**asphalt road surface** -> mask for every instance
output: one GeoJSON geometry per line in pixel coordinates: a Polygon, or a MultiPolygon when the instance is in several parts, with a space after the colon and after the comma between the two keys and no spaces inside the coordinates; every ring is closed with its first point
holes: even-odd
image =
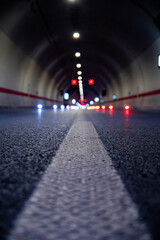
{"type": "Polygon", "coordinates": [[[160,130],[160,113],[152,112],[138,112],[132,111],[128,112],[118,111],[63,111],[43,110],[39,112],[35,110],[19,110],[9,111],[0,111],[0,234],[0,239],[13,239],[20,240],[27,239],[62,240],[79,239],[89,240],[93,239],[100,240],[130,240],[135,239],[139,240],[160,239],[160,130]]]}

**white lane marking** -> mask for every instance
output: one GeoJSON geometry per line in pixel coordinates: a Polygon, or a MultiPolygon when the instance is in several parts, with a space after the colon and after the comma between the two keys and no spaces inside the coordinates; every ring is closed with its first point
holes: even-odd
{"type": "Polygon", "coordinates": [[[26,204],[24,209],[17,220],[15,226],[10,235],[9,240],[100,240],[131,240],[135,239],[142,240],[147,240],[151,239],[145,224],[139,221],[138,212],[136,207],[127,192],[118,174],[112,165],[112,162],[105,149],[92,123],[90,122],[76,120],[72,126],[68,134],[59,149],[51,164],[48,168],[33,194],[26,204]]]}

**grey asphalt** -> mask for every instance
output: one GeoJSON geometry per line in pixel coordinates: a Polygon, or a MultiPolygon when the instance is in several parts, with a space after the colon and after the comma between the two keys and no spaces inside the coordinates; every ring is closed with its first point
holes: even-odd
{"type": "Polygon", "coordinates": [[[9,240],[57,240],[90,240],[88,239],[97,240],[131,240],[135,239],[144,240],[149,240],[151,239],[145,224],[140,221],[138,212],[136,207],[126,190],[121,180],[113,166],[112,161],[109,157],[93,125],[90,121],[85,121],[81,119],[81,112],[77,117],[75,121],[52,161],[31,197],[25,205],[24,209],[19,216],[13,229],[10,234],[9,240]]]}
{"type": "Polygon", "coordinates": [[[128,115],[125,111],[88,112],[88,117],[93,123],[108,153],[112,160],[113,165],[118,172],[128,191],[134,202],[137,204],[142,221],[146,222],[154,240],[160,240],[160,113],[154,112],[138,111],[130,110],[128,115]]]}
{"type": "MultiPolygon", "coordinates": [[[[45,111],[38,115],[36,111],[20,111],[12,112],[4,111],[0,113],[0,133],[1,137],[0,152],[0,182],[1,184],[0,189],[0,239],[5,239],[16,217],[21,211],[27,199],[28,199],[40,180],[44,172],[49,164],[73,123],[76,116],[76,112],[62,112],[54,113],[51,111],[45,111]]],[[[160,157],[160,114],[151,112],[138,112],[130,111],[129,115],[122,111],[102,112],[84,111],[78,121],[91,121],[94,125],[113,163],[113,165],[118,172],[132,200],[135,202],[140,214],[140,220],[147,223],[149,231],[151,231],[153,239],[160,240],[160,234],[159,230],[160,222],[160,165],[159,161],[160,157]]]]}
{"type": "Polygon", "coordinates": [[[71,113],[58,111],[57,113],[52,110],[43,110],[41,113],[36,110],[29,110],[14,110],[10,111],[8,110],[0,112],[0,240],[6,239],[6,237],[13,224],[14,220],[23,207],[25,201],[29,198],[37,183],[41,178],[48,165],[49,165],[58,148],[64,139],[72,124],[76,114],[76,112],[71,113]]]}

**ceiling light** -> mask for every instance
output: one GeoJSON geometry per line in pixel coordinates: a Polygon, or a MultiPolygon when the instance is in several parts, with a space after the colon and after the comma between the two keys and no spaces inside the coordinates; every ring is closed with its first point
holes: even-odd
{"type": "Polygon", "coordinates": [[[80,75],[82,74],[82,71],[78,71],[77,74],[80,75]]]}
{"type": "Polygon", "coordinates": [[[80,57],[81,56],[80,52],[76,52],[75,55],[76,57],[80,57]]]}
{"type": "Polygon", "coordinates": [[[81,68],[81,64],[79,62],[76,66],[77,68],[81,68]]]}
{"type": "Polygon", "coordinates": [[[82,76],[78,76],[78,80],[82,80],[82,76]]]}
{"type": "Polygon", "coordinates": [[[80,37],[80,34],[77,32],[76,31],[73,35],[73,39],[74,38],[76,39],[80,37]]]}

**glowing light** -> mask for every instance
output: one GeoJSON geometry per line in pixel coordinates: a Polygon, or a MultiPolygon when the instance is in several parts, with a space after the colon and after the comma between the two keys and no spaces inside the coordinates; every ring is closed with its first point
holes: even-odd
{"type": "Polygon", "coordinates": [[[64,100],[68,100],[69,98],[69,93],[64,93],[64,100]]]}
{"type": "Polygon", "coordinates": [[[42,109],[38,109],[38,116],[41,117],[42,111],[42,109]]]}
{"type": "Polygon", "coordinates": [[[99,97],[97,97],[93,100],[95,100],[95,102],[99,102],[99,97]]]}
{"type": "Polygon", "coordinates": [[[78,71],[77,74],[80,75],[82,74],[82,71],[78,71]]]}
{"type": "Polygon", "coordinates": [[[99,110],[100,108],[100,106],[89,106],[88,105],[87,110],[99,110]]]}
{"type": "Polygon", "coordinates": [[[109,107],[109,110],[113,110],[113,106],[111,104],[109,107]]]}
{"type": "Polygon", "coordinates": [[[88,105],[87,110],[96,110],[96,106],[89,106],[88,105]]]}
{"type": "Polygon", "coordinates": [[[61,107],[61,110],[64,110],[65,106],[63,105],[61,105],[60,109],[61,107]]]}
{"type": "Polygon", "coordinates": [[[71,85],[75,85],[73,86],[77,85],[77,80],[76,79],[72,79],[71,81],[71,85]]]}
{"type": "Polygon", "coordinates": [[[113,100],[116,100],[117,96],[116,98],[116,95],[113,95],[113,100]]]}
{"type": "Polygon", "coordinates": [[[126,111],[125,109],[125,115],[128,116],[130,112],[128,108],[126,111]]]}
{"type": "Polygon", "coordinates": [[[160,67],[160,54],[158,57],[158,67],[160,67]]]}
{"type": "Polygon", "coordinates": [[[37,107],[38,109],[42,109],[43,107],[43,105],[42,104],[38,104],[37,107]]]}
{"type": "Polygon", "coordinates": [[[131,109],[130,108],[130,106],[128,105],[126,105],[124,106],[125,110],[131,109]]]}
{"type": "Polygon", "coordinates": [[[73,38],[77,39],[78,37],[79,39],[80,35],[78,32],[74,32],[76,33],[73,33],[73,38]]]}
{"type": "Polygon", "coordinates": [[[67,104],[66,109],[69,110],[70,108],[69,104],[68,106],[67,104]]]}
{"type": "Polygon", "coordinates": [[[53,109],[57,109],[57,105],[53,105],[53,109]]]}
{"type": "Polygon", "coordinates": [[[76,100],[74,99],[72,99],[72,104],[76,104],[76,100]]]}
{"type": "Polygon", "coordinates": [[[79,107],[77,106],[71,106],[71,110],[79,110],[79,107]]]}
{"type": "Polygon", "coordinates": [[[94,103],[94,101],[90,101],[90,105],[93,105],[94,103]]]}
{"type": "Polygon", "coordinates": [[[77,68],[81,68],[81,64],[79,62],[76,66],[77,68]]]}
{"type": "Polygon", "coordinates": [[[101,110],[105,110],[106,107],[104,105],[101,107],[103,109],[101,110]]]}
{"type": "Polygon", "coordinates": [[[76,52],[75,55],[76,57],[80,57],[81,56],[80,52],[76,52]]]}
{"type": "Polygon", "coordinates": [[[78,80],[82,80],[82,76],[78,76],[78,80]]]}
{"type": "Polygon", "coordinates": [[[88,85],[94,85],[94,79],[89,79],[88,81],[88,85]]]}
{"type": "Polygon", "coordinates": [[[85,105],[81,105],[81,107],[79,107],[83,110],[87,108],[86,107],[85,105]]]}

